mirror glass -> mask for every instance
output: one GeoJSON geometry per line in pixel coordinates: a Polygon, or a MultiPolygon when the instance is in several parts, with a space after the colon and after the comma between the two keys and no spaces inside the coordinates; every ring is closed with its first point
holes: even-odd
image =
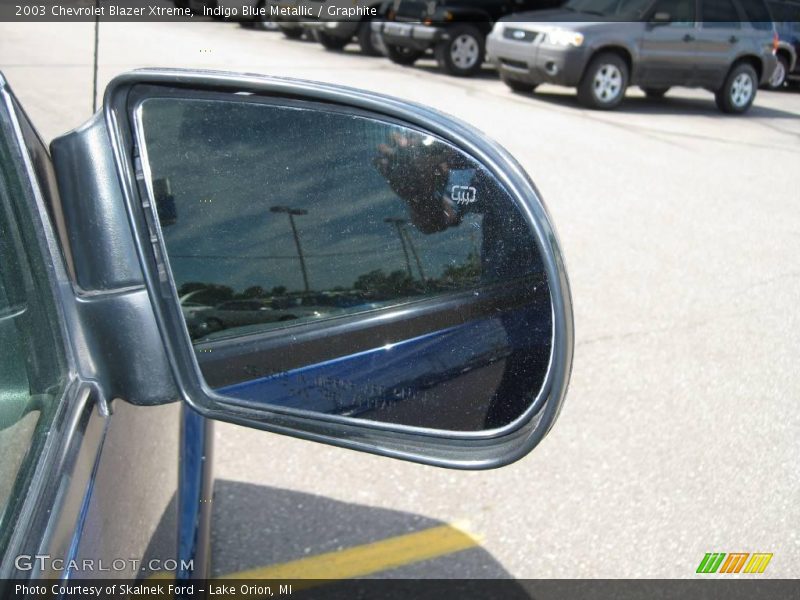
{"type": "Polygon", "coordinates": [[[177,93],[141,100],[136,112],[143,159],[183,317],[207,383],[223,394],[243,401],[436,429],[472,431],[501,427],[517,418],[535,400],[544,380],[550,356],[552,321],[548,284],[533,232],[516,202],[487,168],[452,144],[432,134],[385,117],[326,104],[234,94],[186,98],[177,93]]]}

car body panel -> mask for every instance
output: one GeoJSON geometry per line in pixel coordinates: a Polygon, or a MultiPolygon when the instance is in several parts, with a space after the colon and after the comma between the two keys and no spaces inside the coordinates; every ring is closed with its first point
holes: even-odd
{"type": "MultiPolygon", "coordinates": [[[[539,369],[546,371],[552,332],[549,325],[536,310],[519,310],[504,318],[481,319],[394,344],[345,357],[227,386],[218,390],[222,394],[255,402],[267,402],[289,408],[308,409],[323,413],[374,419],[458,431],[479,430],[483,428],[485,396],[501,384],[504,367],[513,351],[535,346],[545,349],[539,358],[539,369]],[[506,330],[525,329],[526,335],[509,335],[506,330]]],[[[518,385],[526,388],[526,381],[520,376],[518,385]]]]}

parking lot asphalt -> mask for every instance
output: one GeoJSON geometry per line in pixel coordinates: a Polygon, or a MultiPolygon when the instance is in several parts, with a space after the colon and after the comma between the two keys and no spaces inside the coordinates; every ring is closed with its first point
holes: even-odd
{"type": "MultiPolygon", "coordinates": [[[[800,368],[800,266],[800,92],[760,92],[751,111],[741,118],[720,115],[709,92],[676,88],[662,101],[648,100],[635,88],[617,112],[601,113],[580,109],[572,91],[543,85],[535,95],[513,94],[488,69],[468,81],[440,75],[431,60],[409,69],[358,55],[354,49],[333,55],[317,44],[287,41],[278,33],[247,30],[232,23],[209,22],[100,25],[100,88],[119,72],[141,66],[181,66],[232,70],[328,81],[365,88],[428,104],[466,120],[508,148],[532,175],[550,210],[562,242],[571,280],[575,312],[576,348],[571,386],[558,424],[538,449],[517,464],[492,472],[454,472],[393,461],[226,425],[217,426],[214,570],[218,575],[260,568],[435,529],[449,536],[450,524],[465,522],[474,544],[443,546],[440,555],[410,554],[404,564],[381,564],[366,575],[377,577],[691,577],[706,552],[767,552],[775,554],[763,577],[800,577],[800,368]]],[[[91,113],[92,24],[4,24],[0,24],[0,67],[46,139],[82,123],[91,113]]]]}

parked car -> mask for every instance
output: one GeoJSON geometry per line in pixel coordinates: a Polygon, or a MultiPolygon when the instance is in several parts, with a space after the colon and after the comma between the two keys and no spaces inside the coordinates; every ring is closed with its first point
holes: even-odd
{"type": "Polygon", "coordinates": [[[182,312],[185,317],[192,316],[199,312],[205,312],[214,308],[202,302],[197,302],[196,298],[202,295],[203,290],[196,290],[183,295],[178,299],[182,308],[182,312]]]}
{"type": "Polygon", "coordinates": [[[633,0],[623,3],[608,3],[595,0],[569,0],[561,10],[523,13],[502,19],[497,23],[488,39],[488,51],[504,82],[513,90],[531,92],[542,82],[577,88],[578,102],[593,109],[613,109],[621,103],[628,85],[639,85],[649,97],[660,98],[673,86],[703,87],[713,92],[719,109],[727,113],[744,113],[752,105],[759,84],[768,81],[776,67],[775,51],[777,38],[764,0],[722,0],[712,3],[695,0],[633,0]]]}
{"type": "Polygon", "coordinates": [[[769,81],[769,88],[776,89],[783,87],[786,82],[800,81],[800,20],[800,3],[792,0],[770,0],[768,3],[775,22],[779,40],[776,54],[778,62],[777,67],[769,81]]]}
{"type": "Polygon", "coordinates": [[[203,312],[197,316],[205,321],[209,331],[215,331],[231,329],[251,325],[292,321],[297,319],[318,318],[325,314],[317,310],[312,310],[305,309],[301,306],[281,307],[272,302],[256,299],[241,299],[225,302],[214,308],[203,312]]]}
{"type": "Polygon", "coordinates": [[[411,65],[428,51],[432,50],[440,69],[447,74],[459,76],[469,76],[479,72],[484,62],[486,37],[495,21],[501,17],[520,11],[546,8],[560,5],[561,0],[396,0],[386,11],[386,20],[373,22],[373,30],[380,35],[388,57],[397,64],[411,65]]]}
{"type": "Polygon", "coordinates": [[[467,125],[416,104],[330,84],[216,72],[149,69],[121,75],[108,84],[103,107],[84,124],[54,139],[48,149],[0,73],[0,439],[0,595],[7,598],[23,580],[55,580],[73,587],[82,578],[160,579],[165,590],[209,575],[213,419],[385,456],[449,468],[488,469],[511,463],[531,451],[553,427],[566,392],[572,361],[573,323],[568,280],[555,231],[531,179],[503,149],[467,125]],[[178,290],[206,288],[206,297],[265,290],[290,308],[268,307],[263,313],[328,304],[342,311],[332,318],[297,320],[280,329],[259,323],[192,341],[190,323],[199,313],[185,317],[178,290]],[[171,211],[160,211],[156,188],[169,191],[171,211]]]}
{"type": "Polygon", "coordinates": [[[303,23],[303,28],[313,34],[316,40],[329,50],[340,50],[354,40],[358,43],[362,54],[369,56],[377,56],[381,55],[379,43],[371,28],[371,22],[375,19],[381,17],[382,0],[319,0],[311,3],[320,5],[319,10],[314,13],[320,15],[317,19],[309,19],[303,23]]]}

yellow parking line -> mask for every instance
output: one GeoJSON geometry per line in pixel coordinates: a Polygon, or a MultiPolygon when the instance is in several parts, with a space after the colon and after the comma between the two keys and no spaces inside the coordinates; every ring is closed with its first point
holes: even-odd
{"type": "Polygon", "coordinates": [[[252,569],[226,575],[216,580],[237,579],[342,579],[364,576],[386,570],[443,556],[478,546],[480,541],[477,537],[467,532],[461,525],[449,524],[345,549],[304,558],[289,562],[252,569]]]}

